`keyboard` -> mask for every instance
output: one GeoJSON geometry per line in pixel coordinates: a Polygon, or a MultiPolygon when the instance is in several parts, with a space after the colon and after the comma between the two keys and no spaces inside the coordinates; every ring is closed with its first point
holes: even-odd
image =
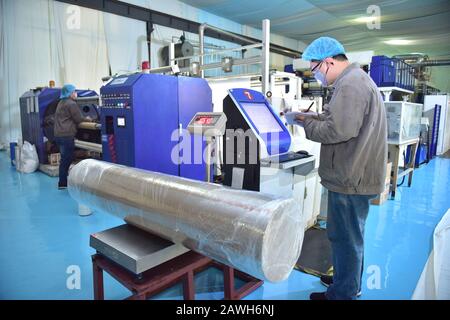
{"type": "Polygon", "coordinates": [[[310,157],[311,155],[306,153],[300,152],[299,153],[293,152],[287,152],[289,153],[282,154],[277,157],[273,157],[271,160],[271,162],[277,163],[281,163],[289,161],[301,159],[310,157]]]}

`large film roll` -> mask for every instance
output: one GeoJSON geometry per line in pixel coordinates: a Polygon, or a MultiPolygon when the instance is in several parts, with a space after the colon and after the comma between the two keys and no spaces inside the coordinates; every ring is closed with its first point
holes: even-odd
{"type": "Polygon", "coordinates": [[[286,279],[292,270],[300,254],[304,233],[304,225],[298,204],[292,199],[286,199],[251,191],[235,190],[215,184],[186,179],[127,167],[100,161],[89,159],[76,164],[71,170],[69,177],[69,191],[72,197],[84,205],[116,215],[135,225],[211,258],[245,272],[260,279],[276,282],[286,279]]]}

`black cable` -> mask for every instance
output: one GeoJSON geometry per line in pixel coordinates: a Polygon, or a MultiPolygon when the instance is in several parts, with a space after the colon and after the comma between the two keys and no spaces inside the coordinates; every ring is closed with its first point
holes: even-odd
{"type": "MultiPolygon", "coordinates": [[[[402,182],[399,184],[397,184],[397,187],[400,187],[402,184],[403,186],[403,184],[405,180],[405,174],[402,178],[402,182]]],[[[406,165],[406,155],[405,151],[403,151],[404,165],[405,167],[406,165]]]]}

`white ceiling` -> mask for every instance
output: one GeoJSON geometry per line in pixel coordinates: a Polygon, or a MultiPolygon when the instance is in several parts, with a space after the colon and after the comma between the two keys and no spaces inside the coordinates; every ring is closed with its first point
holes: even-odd
{"type": "Polygon", "coordinates": [[[245,25],[261,28],[261,21],[266,18],[271,20],[271,32],[308,43],[316,38],[325,35],[337,38],[343,44],[347,51],[373,50],[378,54],[392,55],[416,52],[424,53],[436,58],[445,58],[450,57],[450,0],[390,0],[384,1],[360,0],[222,0],[180,0],[185,3],[245,25]],[[368,29],[366,22],[355,22],[354,19],[372,15],[366,11],[369,5],[377,5],[380,9],[381,16],[380,29],[368,29]],[[405,45],[388,45],[383,42],[392,39],[412,40],[411,44],[405,45]]]}

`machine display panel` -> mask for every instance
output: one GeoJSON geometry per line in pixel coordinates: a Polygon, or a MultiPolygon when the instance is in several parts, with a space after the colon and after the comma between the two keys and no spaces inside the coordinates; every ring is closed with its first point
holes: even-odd
{"type": "Polygon", "coordinates": [[[216,123],[217,119],[216,117],[210,116],[198,116],[197,118],[196,116],[195,123],[197,125],[212,125],[216,123]]]}
{"type": "Polygon", "coordinates": [[[128,77],[123,77],[125,78],[119,78],[115,79],[109,83],[111,84],[109,85],[117,85],[125,83],[128,79],[128,77]]]}
{"type": "Polygon", "coordinates": [[[125,127],[125,118],[123,117],[117,117],[117,126],[120,127],[125,127]]]}
{"type": "Polygon", "coordinates": [[[280,125],[277,120],[268,108],[266,104],[262,103],[241,103],[242,107],[250,119],[253,123],[260,134],[272,132],[282,132],[283,128],[280,125]]]}

